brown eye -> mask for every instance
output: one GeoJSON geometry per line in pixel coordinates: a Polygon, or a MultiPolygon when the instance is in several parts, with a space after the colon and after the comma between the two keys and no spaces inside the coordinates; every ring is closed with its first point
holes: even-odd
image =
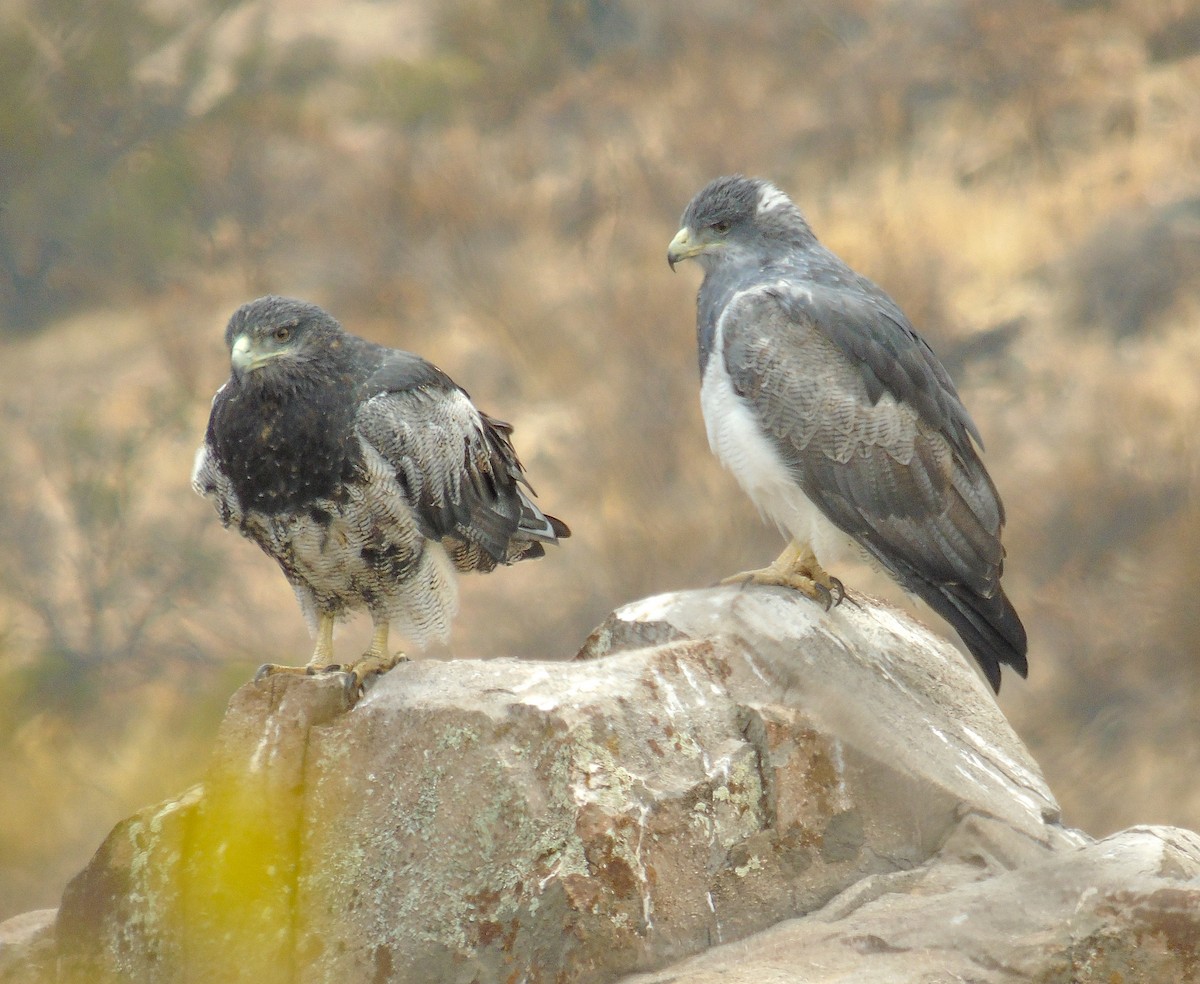
{"type": "Polygon", "coordinates": [[[273,336],[276,341],[281,343],[285,342],[291,337],[292,329],[287,326],[280,326],[273,331],[273,336]]]}
{"type": "Polygon", "coordinates": [[[731,223],[726,220],[722,220],[713,223],[711,227],[715,232],[721,235],[728,233],[731,227],[731,223]]]}

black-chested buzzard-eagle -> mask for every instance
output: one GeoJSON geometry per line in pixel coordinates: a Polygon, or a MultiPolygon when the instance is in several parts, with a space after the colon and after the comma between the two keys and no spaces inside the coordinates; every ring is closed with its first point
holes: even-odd
{"type": "Polygon", "coordinates": [[[842,598],[842,584],[823,569],[851,550],[864,554],[953,625],[998,692],[1001,663],[1026,676],[1027,633],[1001,586],[1004,513],[1000,498],[973,444],[981,439],[943,366],[888,294],[821,245],[791,199],[770,182],[733,175],[713,180],[693,198],[667,251],[670,263],[694,257],[705,271],[697,299],[702,408],[711,447],[764,514],[792,540],[772,566],[732,578],[791,586],[827,603],[842,598]]]}
{"type": "Polygon", "coordinates": [[[369,674],[383,672],[402,658],[387,651],[390,623],[417,646],[446,638],[457,607],[456,572],[481,571],[543,555],[544,546],[570,534],[564,523],[543,513],[531,500],[524,472],[510,440],[511,426],[478,411],[467,394],[436,366],[413,354],[384,347],[349,334],[317,305],[270,295],[241,306],[224,331],[232,362],[231,376],[215,395],[205,439],[197,454],[192,479],[194,489],[214,503],[222,522],[256,543],[281,566],[316,637],[316,648],[306,668],[266,665],[259,673],[344,670],[355,690],[369,674]],[[336,619],[365,608],[375,624],[372,644],[357,660],[338,665],[334,660],[332,634],[336,619]]]}

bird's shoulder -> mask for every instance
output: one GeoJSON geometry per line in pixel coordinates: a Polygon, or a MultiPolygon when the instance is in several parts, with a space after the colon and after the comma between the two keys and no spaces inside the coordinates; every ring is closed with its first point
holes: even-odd
{"type": "Polygon", "coordinates": [[[454,448],[464,442],[469,446],[487,442],[493,424],[474,404],[466,390],[435,364],[415,354],[401,350],[376,347],[372,354],[375,365],[364,381],[356,415],[356,427],[360,435],[389,458],[414,456],[421,460],[428,456],[455,455],[454,448]]]}
{"type": "MultiPolygon", "coordinates": [[[[385,475],[394,476],[422,532],[431,539],[450,537],[463,544],[475,563],[485,563],[473,551],[483,551],[492,563],[507,562],[511,538],[530,516],[541,517],[517,485],[528,485],[510,438],[512,425],[479,411],[463,388],[432,363],[410,353],[387,350],[367,380],[367,392],[357,414],[356,429],[370,458],[382,463],[385,475]]],[[[568,535],[566,527],[540,519],[550,532],[543,536],[568,535]]],[[[368,481],[378,481],[377,470],[367,467],[368,481]]]]}
{"type": "Polygon", "coordinates": [[[433,363],[412,352],[366,343],[363,350],[362,360],[370,367],[364,385],[364,396],[368,398],[384,393],[401,394],[419,391],[431,393],[442,392],[450,393],[463,392],[450,376],[433,363]]]}
{"type": "Polygon", "coordinates": [[[875,284],[848,270],[813,279],[784,273],[761,280],[732,295],[721,320],[724,355],[731,368],[747,361],[747,350],[769,350],[773,359],[796,372],[812,371],[813,358],[819,358],[826,373],[838,371],[862,391],[869,404],[876,405],[885,394],[912,407],[927,424],[946,434],[961,453],[969,453],[971,440],[983,444],[976,427],[962,403],[952,380],[924,338],[920,336],[894,301],[875,284]]]}

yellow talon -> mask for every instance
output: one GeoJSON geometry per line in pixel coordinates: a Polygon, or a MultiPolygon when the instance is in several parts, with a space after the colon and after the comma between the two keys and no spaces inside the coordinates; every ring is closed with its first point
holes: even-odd
{"type": "Polygon", "coordinates": [[[757,584],[788,587],[822,604],[826,611],[842,602],[846,596],[844,586],[840,580],[828,574],[819,564],[810,547],[793,540],[768,567],[739,573],[723,579],[722,584],[757,584]]]}

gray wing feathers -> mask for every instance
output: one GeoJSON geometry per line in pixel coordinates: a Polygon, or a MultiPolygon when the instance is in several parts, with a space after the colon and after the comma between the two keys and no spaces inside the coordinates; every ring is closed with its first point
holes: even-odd
{"type": "Polygon", "coordinates": [[[802,323],[818,318],[823,335],[862,371],[862,383],[872,405],[886,393],[912,406],[927,420],[936,422],[961,453],[969,452],[972,439],[982,447],[981,435],[961,401],[951,379],[924,340],[913,329],[899,308],[871,282],[859,277],[856,293],[814,285],[801,290],[783,283],[767,287],[764,292],[792,319],[802,323]],[[863,330],[873,324],[878,330],[863,330]]]}
{"type": "MultiPolygon", "coordinates": [[[[878,380],[897,373],[882,366],[852,362],[825,330],[830,321],[846,321],[854,312],[829,302],[819,293],[795,291],[784,305],[776,289],[742,295],[723,316],[724,356],[734,388],[752,404],[762,426],[804,491],[839,526],[895,573],[915,570],[928,579],[958,581],[985,595],[996,589],[1003,553],[998,535],[1004,518],[996,491],[969,442],[965,414],[952,391],[948,399],[928,392],[922,400],[897,399],[890,389],[877,389],[878,380]]],[[[936,375],[906,370],[909,387],[936,384],[936,375]]],[[[889,346],[880,342],[862,351],[884,352],[889,346]]]]}
{"type": "Polygon", "coordinates": [[[906,588],[914,592],[953,625],[978,661],[993,688],[999,690],[1001,662],[1013,666],[1023,677],[1027,671],[1025,630],[1000,585],[1004,554],[999,537],[1004,517],[999,497],[970,440],[976,431],[939,363],[897,324],[857,296],[776,286],[742,294],[722,316],[723,354],[735,390],[751,404],[767,436],[801,488],[835,525],[850,535],[906,588]]]}
{"type": "Polygon", "coordinates": [[[518,485],[524,478],[507,438],[507,427],[480,413],[462,390],[420,387],[396,392],[382,392],[364,402],[355,420],[359,436],[378,452],[393,470],[423,533],[432,540],[447,540],[459,569],[487,569],[541,552],[540,541],[554,542],[556,530],[518,485]]]}

